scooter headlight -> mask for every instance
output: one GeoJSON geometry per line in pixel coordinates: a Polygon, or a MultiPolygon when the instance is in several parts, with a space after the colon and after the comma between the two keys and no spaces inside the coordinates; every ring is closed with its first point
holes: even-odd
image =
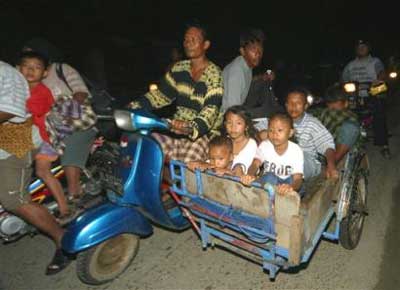
{"type": "Polygon", "coordinates": [[[356,92],[357,88],[356,89],[356,84],[354,83],[348,83],[344,84],[344,89],[346,93],[352,93],[356,92]]]}
{"type": "Polygon", "coordinates": [[[393,72],[395,71],[391,72],[390,72],[389,76],[392,80],[393,79],[397,78],[398,74],[397,76],[397,72],[393,72]]]}
{"type": "Polygon", "coordinates": [[[135,131],[135,129],[132,118],[133,114],[132,112],[123,110],[115,110],[114,114],[114,118],[116,123],[118,127],[119,128],[126,131],[135,131]]]}

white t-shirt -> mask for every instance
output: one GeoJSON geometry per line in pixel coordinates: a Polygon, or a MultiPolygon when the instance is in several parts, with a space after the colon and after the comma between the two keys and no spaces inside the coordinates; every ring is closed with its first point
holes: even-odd
{"type": "Polygon", "coordinates": [[[243,168],[244,173],[246,174],[248,170],[251,165],[256,153],[257,149],[257,144],[255,140],[251,138],[250,138],[244,148],[234,157],[232,165],[232,170],[236,165],[240,164],[243,168]]]}
{"type": "Polygon", "coordinates": [[[288,147],[284,154],[280,155],[276,152],[272,143],[268,140],[261,142],[258,148],[256,154],[255,158],[261,161],[264,165],[264,174],[271,172],[280,178],[285,179],[289,177],[294,174],[303,174],[304,159],[303,152],[299,146],[293,142],[289,141],[288,147]]]}

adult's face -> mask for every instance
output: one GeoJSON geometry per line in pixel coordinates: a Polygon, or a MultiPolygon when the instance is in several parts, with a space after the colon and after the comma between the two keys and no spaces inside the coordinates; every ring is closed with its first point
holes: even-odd
{"type": "Polygon", "coordinates": [[[241,54],[244,58],[249,66],[249,67],[253,68],[257,67],[260,63],[262,59],[263,55],[263,46],[261,43],[257,42],[252,42],[254,43],[250,43],[244,47],[240,48],[240,52],[241,54]]]}
{"type": "Polygon", "coordinates": [[[348,107],[348,102],[343,100],[337,100],[339,101],[329,102],[327,103],[327,107],[331,110],[343,111],[344,110],[348,107]]]}
{"type": "Polygon", "coordinates": [[[209,41],[204,39],[203,35],[201,30],[195,27],[191,27],[186,31],[183,44],[186,56],[190,59],[199,58],[204,56],[210,45],[209,41]]]}
{"type": "Polygon", "coordinates": [[[369,55],[369,49],[367,45],[363,44],[356,46],[356,53],[357,57],[361,57],[359,58],[365,57],[369,55]]]}
{"type": "Polygon", "coordinates": [[[293,92],[288,95],[286,103],[286,108],[288,113],[292,119],[296,121],[297,120],[302,117],[307,107],[306,97],[300,93],[298,92],[293,92]]]}

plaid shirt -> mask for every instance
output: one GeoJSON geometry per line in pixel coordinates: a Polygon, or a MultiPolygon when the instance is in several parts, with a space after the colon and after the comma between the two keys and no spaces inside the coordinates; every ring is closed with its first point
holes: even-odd
{"type": "Polygon", "coordinates": [[[359,124],[358,120],[357,115],[349,110],[345,110],[341,111],[337,110],[331,110],[327,108],[320,109],[316,109],[310,113],[317,118],[328,130],[333,136],[336,142],[338,140],[340,127],[345,121],[349,121],[354,123],[358,125],[359,124]]]}

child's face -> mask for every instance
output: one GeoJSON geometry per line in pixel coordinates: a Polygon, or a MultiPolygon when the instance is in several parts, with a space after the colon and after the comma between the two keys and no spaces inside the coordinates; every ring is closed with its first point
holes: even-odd
{"type": "Polygon", "coordinates": [[[46,68],[41,60],[34,58],[25,58],[18,67],[20,72],[21,72],[28,82],[29,83],[37,83],[42,81],[42,79],[46,77],[47,73],[47,68],[46,68]]]}
{"type": "Polygon", "coordinates": [[[228,134],[232,139],[236,139],[241,137],[244,136],[247,128],[245,121],[245,120],[238,115],[232,113],[228,113],[226,117],[225,126],[226,130],[228,134]]]}
{"type": "Polygon", "coordinates": [[[214,168],[224,169],[228,168],[229,165],[232,160],[232,153],[228,146],[213,146],[209,148],[209,156],[210,164],[214,166],[216,167],[214,168]]]}
{"type": "Polygon", "coordinates": [[[306,99],[302,94],[297,92],[293,92],[288,95],[286,104],[286,108],[288,113],[293,120],[296,120],[302,117],[307,108],[307,104],[306,99]]]}
{"type": "Polygon", "coordinates": [[[331,110],[336,110],[341,111],[345,110],[348,106],[348,102],[345,100],[337,100],[339,101],[331,102],[327,103],[327,107],[331,110]]]}
{"type": "Polygon", "coordinates": [[[293,135],[294,131],[290,127],[288,123],[282,120],[278,119],[274,119],[269,125],[268,130],[268,138],[272,144],[276,147],[280,146],[285,145],[288,143],[289,138],[293,135]]]}

